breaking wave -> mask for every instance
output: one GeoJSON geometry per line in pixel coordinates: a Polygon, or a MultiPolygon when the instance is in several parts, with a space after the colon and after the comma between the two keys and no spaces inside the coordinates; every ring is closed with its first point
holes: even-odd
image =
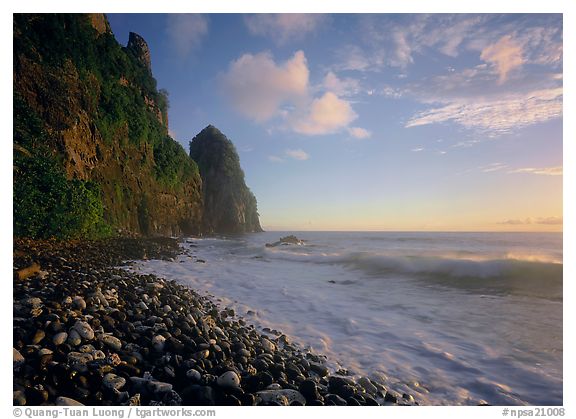
{"type": "Polygon", "coordinates": [[[478,292],[516,294],[562,300],[562,288],[563,264],[556,261],[539,260],[531,255],[525,258],[507,257],[492,259],[474,259],[440,256],[420,256],[392,255],[370,252],[326,253],[310,253],[276,250],[266,250],[266,257],[299,262],[342,265],[352,269],[361,271],[371,277],[386,278],[393,276],[404,276],[427,280],[430,284],[451,286],[478,292]]]}

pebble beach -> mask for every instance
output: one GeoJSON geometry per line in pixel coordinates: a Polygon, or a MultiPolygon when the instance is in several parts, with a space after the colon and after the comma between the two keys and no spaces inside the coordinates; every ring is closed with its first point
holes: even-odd
{"type": "Polygon", "coordinates": [[[367,377],[349,377],[345,368],[334,372],[327,367],[326,356],[301,348],[279,330],[262,331],[249,324],[229,307],[218,306],[212,299],[182,285],[151,275],[140,275],[124,268],[134,260],[151,259],[173,260],[181,251],[178,241],[170,238],[146,239],[125,239],[86,242],[14,240],[13,320],[13,405],[112,405],[116,406],[245,405],[417,405],[412,395],[395,391],[367,377]]]}

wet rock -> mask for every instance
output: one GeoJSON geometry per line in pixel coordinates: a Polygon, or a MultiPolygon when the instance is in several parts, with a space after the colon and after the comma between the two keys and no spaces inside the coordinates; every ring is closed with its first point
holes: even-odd
{"type": "Polygon", "coordinates": [[[319,400],[320,396],[317,385],[313,380],[308,379],[300,383],[299,389],[300,393],[304,396],[307,402],[314,400],[319,400]]]}
{"type": "Polygon", "coordinates": [[[326,366],[319,364],[310,362],[310,369],[318,375],[318,376],[323,377],[327,376],[329,372],[329,370],[326,366]]]}
{"type": "Polygon", "coordinates": [[[374,384],[366,377],[360,377],[357,381],[357,382],[367,393],[372,394],[376,394],[378,390],[374,384]]]}
{"type": "Polygon", "coordinates": [[[346,401],[342,398],[339,396],[335,394],[328,394],[325,398],[326,404],[331,405],[342,406],[347,405],[346,401]]]}
{"type": "Polygon", "coordinates": [[[392,403],[397,403],[398,400],[397,395],[389,391],[387,392],[386,393],[384,399],[385,402],[392,403]]]}
{"type": "Polygon", "coordinates": [[[274,352],[276,348],[274,344],[269,340],[268,339],[263,337],[260,342],[263,350],[270,353],[274,352]]]}

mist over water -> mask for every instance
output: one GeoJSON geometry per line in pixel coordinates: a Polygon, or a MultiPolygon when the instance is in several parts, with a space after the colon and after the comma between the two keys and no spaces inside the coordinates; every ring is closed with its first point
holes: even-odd
{"type": "Polygon", "coordinates": [[[307,242],[301,246],[264,247],[285,234],[280,231],[224,239],[204,239],[182,244],[193,256],[181,255],[175,262],[157,261],[138,262],[134,269],[163,276],[219,298],[222,305],[231,307],[259,328],[279,329],[301,345],[327,355],[332,368],[346,367],[350,373],[375,377],[412,394],[423,404],[468,405],[484,401],[497,405],[511,404],[562,405],[562,235],[555,233],[367,233],[305,232],[296,235],[307,242]],[[196,258],[204,259],[205,263],[195,263],[196,258]]]}

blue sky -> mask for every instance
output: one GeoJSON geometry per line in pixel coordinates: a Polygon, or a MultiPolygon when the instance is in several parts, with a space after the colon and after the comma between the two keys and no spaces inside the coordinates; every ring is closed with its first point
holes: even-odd
{"type": "Polygon", "coordinates": [[[169,121],[171,134],[188,150],[188,141],[208,124],[215,125],[236,144],[247,181],[257,198],[264,229],[315,230],[512,230],[559,231],[562,227],[562,16],[529,14],[497,15],[425,15],[421,14],[255,15],[227,14],[199,15],[109,14],[109,20],[118,42],[126,44],[129,30],[143,35],[151,48],[153,73],[159,85],[170,93],[169,121]]]}

